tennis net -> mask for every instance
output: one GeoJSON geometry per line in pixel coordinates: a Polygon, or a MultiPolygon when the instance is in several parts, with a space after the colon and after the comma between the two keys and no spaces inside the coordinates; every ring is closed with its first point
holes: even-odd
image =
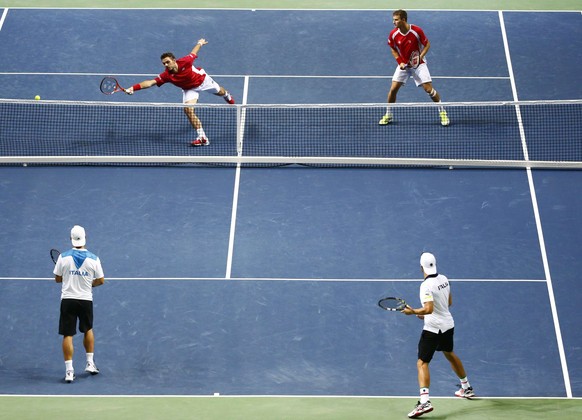
{"type": "Polygon", "coordinates": [[[183,111],[184,105],[170,104],[57,101],[36,101],[0,99],[0,164],[124,164],[189,164],[204,163],[258,165],[273,164],[457,166],[502,167],[539,167],[582,168],[582,100],[561,101],[394,104],[390,107],[394,118],[390,124],[383,126],[377,123],[386,111],[386,104],[244,105],[226,105],[198,104],[195,108],[210,141],[209,146],[193,147],[189,144],[197,136],[183,111]],[[451,123],[447,126],[440,125],[439,106],[444,106],[451,123]]]}

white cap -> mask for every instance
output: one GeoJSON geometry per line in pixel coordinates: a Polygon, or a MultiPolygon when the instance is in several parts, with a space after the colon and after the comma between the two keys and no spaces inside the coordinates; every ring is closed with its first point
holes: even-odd
{"type": "Polygon", "coordinates": [[[80,247],[85,246],[86,242],[86,238],[85,229],[79,225],[75,225],[71,230],[71,237],[72,245],[75,247],[80,247]]]}
{"type": "Polygon", "coordinates": [[[433,254],[426,252],[421,255],[420,260],[420,264],[424,271],[426,275],[432,275],[437,273],[436,259],[435,258],[433,254]]]}

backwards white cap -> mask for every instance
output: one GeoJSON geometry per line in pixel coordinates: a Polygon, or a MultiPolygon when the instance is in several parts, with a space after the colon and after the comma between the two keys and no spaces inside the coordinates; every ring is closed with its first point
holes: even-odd
{"type": "Polygon", "coordinates": [[[71,230],[71,237],[72,245],[75,247],[80,247],[85,246],[86,242],[86,238],[85,229],[79,225],[75,225],[71,230]]]}
{"type": "Polygon", "coordinates": [[[436,274],[437,272],[436,260],[433,254],[426,252],[421,255],[420,260],[420,264],[424,270],[425,274],[429,275],[436,274]]]}

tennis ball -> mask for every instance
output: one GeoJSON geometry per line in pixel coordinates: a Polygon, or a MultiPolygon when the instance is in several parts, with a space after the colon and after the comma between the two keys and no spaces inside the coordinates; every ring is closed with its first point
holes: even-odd
{"type": "Polygon", "coordinates": [[[40,100],[41,99],[40,95],[36,95],[34,99],[36,100],[40,100]]]}

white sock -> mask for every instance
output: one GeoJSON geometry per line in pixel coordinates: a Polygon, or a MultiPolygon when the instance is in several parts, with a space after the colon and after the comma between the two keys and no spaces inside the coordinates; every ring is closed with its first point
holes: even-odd
{"type": "Polygon", "coordinates": [[[462,388],[464,389],[468,389],[470,386],[470,384],[467,378],[468,377],[463,377],[465,378],[460,378],[462,388]]]}
{"type": "Polygon", "coordinates": [[[420,403],[423,404],[429,401],[429,388],[420,388],[420,403]]]}
{"type": "Polygon", "coordinates": [[[197,128],[197,133],[198,137],[205,137],[206,139],[206,135],[203,128],[199,128],[198,130],[197,128]]]}
{"type": "Polygon", "coordinates": [[[74,370],[73,365],[73,360],[66,360],[65,363],[66,371],[74,370]]]}
{"type": "Polygon", "coordinates": [[[86,354],[87,358],[87,362],[90,363],[94,363],[94,353],[88,353],[86,354]]]}
{"type": "Polygon", "coordinates": [[[231,100],[231,96],[229,92],[227,91],[225,91],[224,99],[225,97],[227,100],[231,100]]]}

